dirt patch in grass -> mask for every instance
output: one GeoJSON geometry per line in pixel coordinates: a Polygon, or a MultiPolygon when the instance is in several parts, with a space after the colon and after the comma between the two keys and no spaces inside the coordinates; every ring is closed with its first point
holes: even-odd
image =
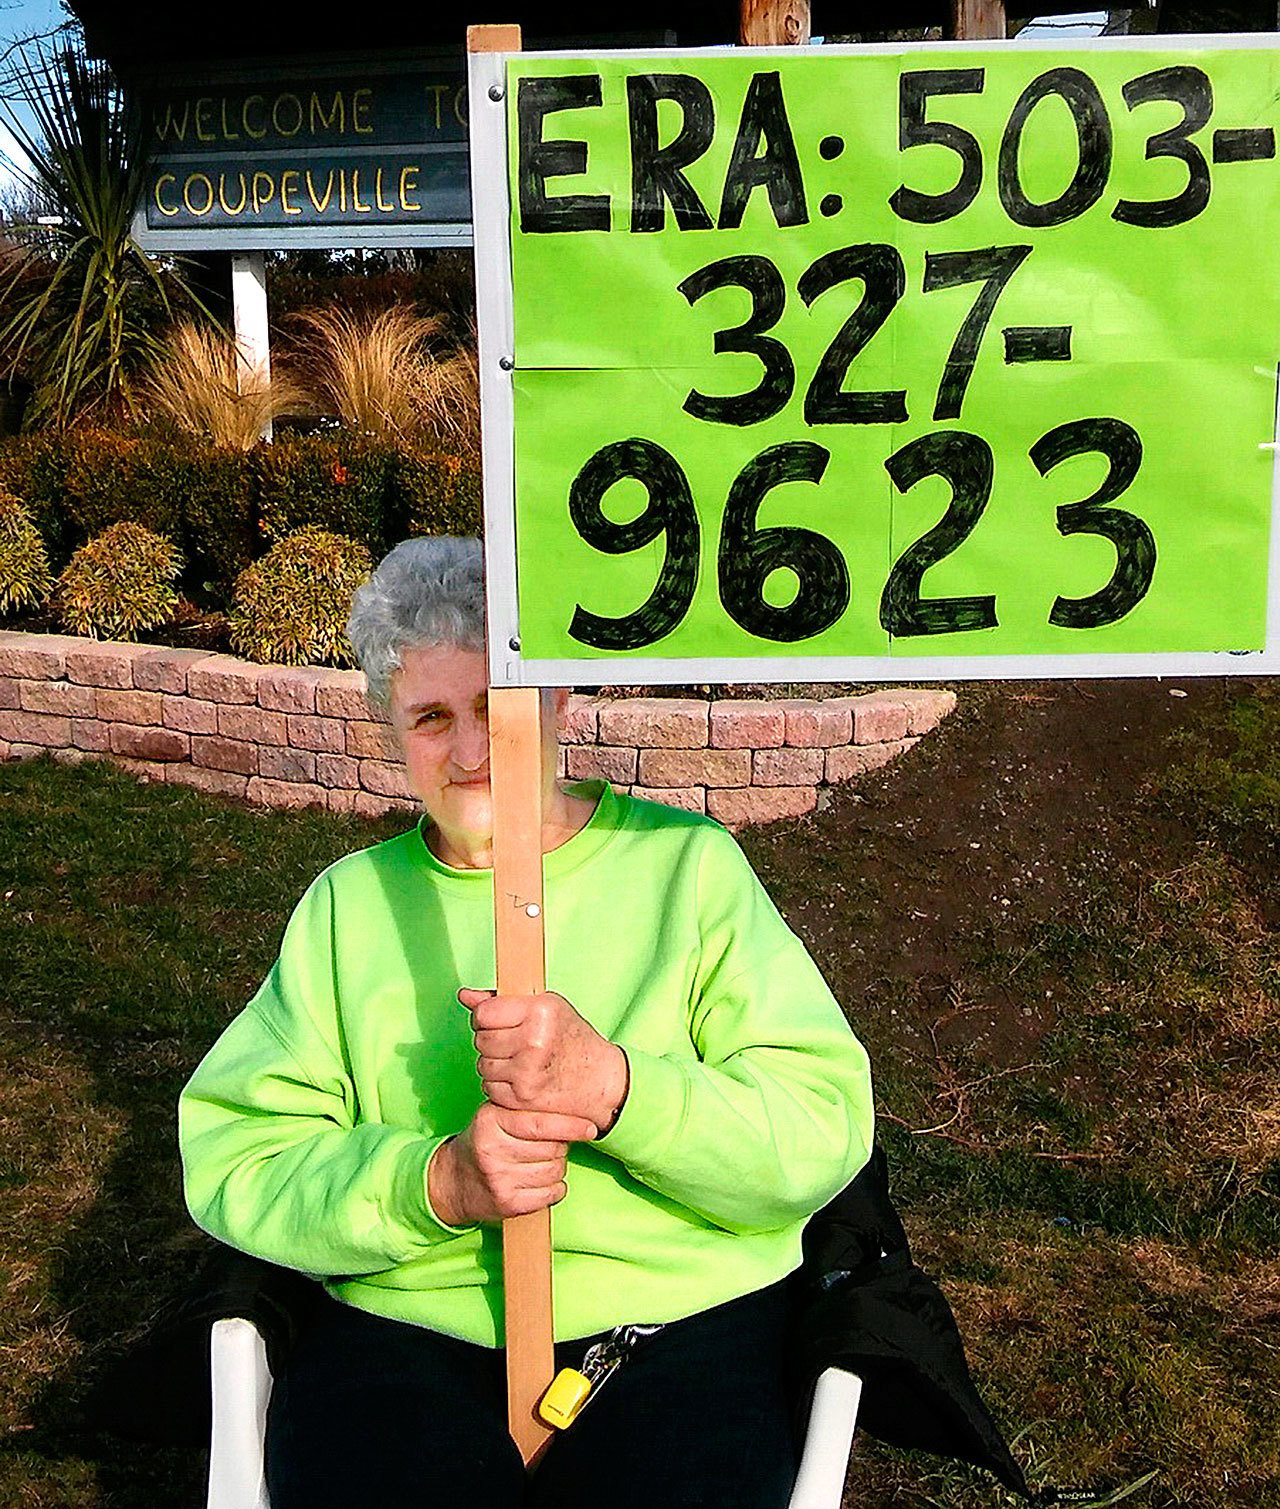
{"type": "Polygon", "coordinates": [[[1180,825],[1149,814],[1140,833],[1135,829],[1134,800],[1149,778],[1170,759],[1166,736],[1217,719],[1231,689],[1223,682],[1189,680],[1176,685],[1145,681],[1019,683],[963,687],[958,711],[906,759],[850,789],[834,789],[829,812],[749,844],[768,869],[773,894],[783,897],[791,923],[818,946],[828,977],[844,1001],[856,1002],[870,986],[893,982],[903,987],[890,1026],[915,1043],[931,1029],[947,1044],[985,1044],[993,1055],[1028,1052],[1057,1017],[1052,995],[1030,1006],[1016,976],[1017,946],[1028,942],[1037,924],[1062,914],[1078,899],[1097,870],[1190,842],[1180,825]],[[970,965],[976,940],[1015,957],[1006,973],[988,972],[978,998],[970,965]],[[803,876],[814,866],[827,885],[822,889],[805,887],[803,876]]]}

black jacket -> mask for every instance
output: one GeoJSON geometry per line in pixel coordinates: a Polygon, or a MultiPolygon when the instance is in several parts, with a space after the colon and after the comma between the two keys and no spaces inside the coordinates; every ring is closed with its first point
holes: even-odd
{"type": "Polygon", "coordinates": [[[973,1384],[952,1310],[935,1281],[914,1264],[905,1231],[889,1196],[886,1157],[877,1143],[869,1162],[852,1183],[811,1219],[804,1233],[804,1262],[797,1276],[796,1317],[792,1335],[793,1363],[801,1406],[805,1413],[818,1376],[831,1365],[857,1373],[863,1381],[858,1427],[885,1443],[963,1460],[988,1470],[1013,1491],[1029,1497],[1025,1478],[973,1384]]]}

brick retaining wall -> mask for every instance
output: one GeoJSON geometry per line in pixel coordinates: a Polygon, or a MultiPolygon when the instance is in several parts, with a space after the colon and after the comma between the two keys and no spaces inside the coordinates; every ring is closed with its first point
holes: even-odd
{"type": "MultiPolygon", "coordinates": [[[[103,757],[145,779],[173,782],[278,807],[317,806],[364,815],[419,808],[405,782],[393,735],[366,700],[362,672],[258,665],[224,655],[62,636],[0,632],[0,760],[50,753],[66,762],[103,757]]],[[[937,725],[955,706],[953,692],[897,688],[815,701],[572,698],[561,750],[561,772],[572,778],[602,777],[636,794],[709,814],[730,826],[797,816],[815,809],[822,789],[881,767],[937,725]]]]}

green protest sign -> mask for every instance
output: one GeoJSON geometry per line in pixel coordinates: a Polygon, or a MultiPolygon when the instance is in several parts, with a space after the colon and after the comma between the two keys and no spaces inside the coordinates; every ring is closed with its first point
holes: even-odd
{"type": "Polygon", "coordinates": [[[522,677],[593,681],[651,679],[795,678],[802,663],[824,675],[1059,673],[1265,667],[1280,312],[1273,248],[1280,242],[1276,155],[1280,52],[1218,38],[1215,45],[828,49],[507,59],[504,103],[508,178],[515,632],[522,677]]]}

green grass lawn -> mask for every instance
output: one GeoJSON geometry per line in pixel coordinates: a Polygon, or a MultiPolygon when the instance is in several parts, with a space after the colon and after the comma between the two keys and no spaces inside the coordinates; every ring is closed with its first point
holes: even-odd
{"type": "Polygon", "coordinates": [[[254,990],[273,959],[285,919],[307,882],[335,857],[395,832],[398,827],[308,813],[284,815],[220,803],[176,787],[144,786],[105,765],[65,767],[43,761],[0,767],[0,957],[6,961],[0,995],[0,1278],[6,1301],[0,1312],[0,1503],[7,1505],[195,1505],[204,1465],[189,1453],[153,1451],[83,1434],[79,1426],[81,1404],[100,1364],[185,1280],[201,1249],[182,1205],[175,1135],[176,1092],[204,1050],[254,990]]]}
{"type": "MultiPolygon", "coordinates": [[[[1087,1490],[1096,1501],[1147,1478],[1127,1501],[1160,1509],[1280,1506],[1280,874],[1280,697],[1256,687],[1233,690],[1179,737],[1106,823],[1094,855],[1044,840],[1059,869],[1052,902],[1007,925],[999,904],[959,929],[938,910],[957,960],[944,1001],[926,1006],[910,967],[841,973],[892,910],[925,906],[938,877],[907,866],[891,885],[884,878],[906,849],[890,818],[1007,715],[998,690],[963,698],[961,712],[872,794],[876,823],[847,795],[815,818],[746,838],[747,851],[839,990],[871,1052],[896,1190],[921,1261],[942,1280],[966,1335],[976,1376],[1034,1482],[1087,1490]],[[967,1036],[952,1030],[998,998],[1001,1033],[967,1036]],[[1009,1024],[1034,1023],[1015,1042],[1009,1024]]],[[[183,1215],[174,1134],[175,1095],[193,1064],[269,968],[286,915],[309,880],[332,859],[405,826],[238,807],[179,788],[143,786],[104,765],[0,765],[0,1505],[193,1507],[203,1500],[200,1454],[130,1446],[84,1430],[82,1404],[99,1370],[189,1274],[203,1240],[183,1215]]],[[[1014,1503],[975,1472],[858,1443],[849,1504],[963,1507],[1014,1503]]]]}

